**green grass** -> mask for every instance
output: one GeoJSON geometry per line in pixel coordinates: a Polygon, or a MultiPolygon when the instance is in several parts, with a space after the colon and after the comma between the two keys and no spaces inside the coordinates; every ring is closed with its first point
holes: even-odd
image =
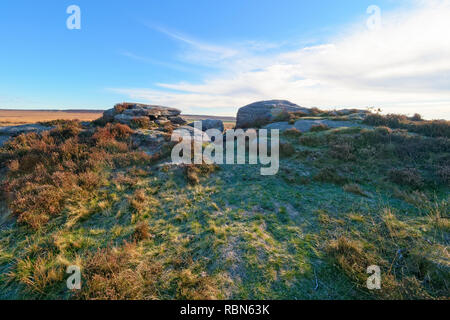
{"type": "Polygon", "coordinates": [[[449,261],[447,251],[450,230],[448,213],[449,185],[437,179],[436,171],[449,156],[447,148],[429,149],[429,145],[442,144],[433,138],[416,139],[402,132],[390,132],[387,137],[380,130],[352,128],[283,136],[282,142],[290,145],[294,150],[281,159],[279,175],[261,177],[258,166],[243,165],[237,166],[222,165],[219,170],[199,176],[199,183],[189,183],[183,168],[155,164],[151,166],[119,167],[110,172],[106,183],[92,192],[89,202],[67,201],[63,213],[54,217],[42,228],[33,230],[16,222],[15,218],[5,219],[0,230],[0,299],[7,299],[334,299],[429,299],[448,298],[449,261]],[[410,166],[416,168],[425,183],[419,186],[399,183],[390,179],[389,169],[410,166]],[[73,264],[82,266],[83,291],[71,292],[66,289],[66,267],[73,264]],[[378,264],[382,270],[382,291],[370,291],[365,287],[366,269],[371,264],[378,264]],[[136,239],[136,229],[146,225],[147,236],[136,239]],[[405,146],[415,148],[412,154],[405,146]]]}

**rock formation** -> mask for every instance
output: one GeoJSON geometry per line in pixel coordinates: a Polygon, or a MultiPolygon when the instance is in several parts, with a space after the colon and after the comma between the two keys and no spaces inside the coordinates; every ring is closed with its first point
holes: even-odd
{"type": "Polygon", "coordinates": [[[250,104],[239,109],[237,116],[236,128],[245,128],[260,127],[269,123],[282,120],[284,115],[293,112],[308,114],[311,113],[309,109],[301,107],[286,100],[273,100],[269,101],[263,101],[250,104]]]}
{"type": "Polygon", "coordinates": [[[179,117],[181,111],[177,109],[167,107],[134,103],[121,103],[123,104],[118,104],[113,108],[105,111],[101,120],[106,123],[111,122],[115,122],[128,125],[129,126],[136,129],[141,128],[149,129],[169,125],[177,126],[186,124],[186,122],[183,118],[179,117]]]}

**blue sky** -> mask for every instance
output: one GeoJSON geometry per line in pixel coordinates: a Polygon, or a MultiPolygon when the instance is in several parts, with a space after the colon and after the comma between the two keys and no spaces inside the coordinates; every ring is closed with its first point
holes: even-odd
{"type": "Polygon", "coordinates": [[[448,1],[386,1],[344,0],[338,1],[266,0],[118,1],[88,0],[57,1],[51,0],[5,0],[0,3],[0,108],[61,109],[105,109],[121,101],[135,101],[179,107],[186,113],[233,115],[240,106],[262,99],[288,99],[300,105],[330,108],[342,106],[379,106],[389,111],[409,113],[425,108],[423,113],[431,117],[449,118],[450,94],[449,64],[445,62],[445,54],[449,54],[448,37],[442,28],[448,26],[448,1]],[[81,30],[67,30],[66,25],[66,7],[75,4],[81,8],[81,30]],[[366,11],[371,4],[381,8],[383,30],[369,31],[365,21],[371,16],[366,11]],[[388,73],[393,68],[400,68],[396,74],[388,73]],[[429,48],[426,53],[421,48],[425,45],[429,48]],[[408,39],[414,32],[416,39],[408,39]]]}

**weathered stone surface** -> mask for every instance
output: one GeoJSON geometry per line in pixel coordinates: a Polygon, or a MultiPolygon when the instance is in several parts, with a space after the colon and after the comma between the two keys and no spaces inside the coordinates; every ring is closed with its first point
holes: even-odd
{"type": "Polygon", "coordinates": [[[34,132],[39,133],[44,131],[48,131],[54,129],[54,127],[50,127],[37,124],[25,124],[27,125],[14,126],[4,127],[0,127],[0,135],[4,135],[13,136],[18,135],[23,133],[27,133],[34,132]]]}
{"type": "Polygon", "coordinates": [[[104,121],[109,122],[110,122],[114,121],[114,117],[116,114],[115,110],[114,108],[106,110],[103,114],[103,117],[104,121]]]}
{"type": "Polygon", "coordinates": [[[151,105],[132,103],[124,103],[123,106],[128,110],[132,109],[137,110],[141,110],[147,114],[145,115],[167,116],[177,116],[182,113],[181,112],[180,110],[173,108],[155,105],[151,105]]]}
{"type": "Polygon", "coordinates": [[[166,119],[159,119],[154,122],[157,124],[163,126],[171,123],[171,121],[166,119]]]}
{"type": "Polygon", "coordinates": [[[117,122],[128,125],[133,125],[133,119],[138,119],[137,127],[142,127],[152,121],[158,121],[162,122],[164,121],[171,122],[170,118],[174,118],[174,124],[186,124],[182,118],[178,117],[181,111],[177,109],[160,106],[132,103],[121,103],[123,104],[118,104],[113,108],[105,111],[103,114],[102,120],[106,122],[117,122]]]}
{"type": "Polygon", "coordinates": [[[164,147],[164,146],[170,142],[170,135],[161,131],[155,130],[138,129],[132,136],[132,141],[134,146],[141,148],[145,152],[150,155],[154,155],[161,151],[164,147]]]}
{"type": "MultiPolygon", "coordinates": [[[[201,122],[202,126],[202,131],[206,131],[210,129],[217,129],[222,132],[224,131],[224,125],[222,120],[211,119],[207,119],[205,120],[195,121],[197,122],[201,122]]],[[[188,125],[194,128],[195,122],[191,123],[188,125]]]]}
{"type": "Polygon", "coordinates": [[[135,118],[134,116],[123,114],[117,114],[119,115],[115,115],[114,120],[122,124],[131,125],[131,121],[135,118]]]}
{"type": "Polygon", "coordinates": [[[191,137],[192,141],[197,141],[206,142],[210,141],[210,139],[208,135],[204,132],[190,126],[182,126],[173,131],[172,136],[172,137],[175,142],[180,140],[184,137],[189,136],[191,137]]]}
{"type": "Polygon", "coordinates": [[[184,125],[188,122],[181,117],[179,116],[175,116],[173,117],[169,117],[168,120],[170,120],[172,123],[180,125],[184,125]]]}
{"type": "Polygon", "coordinates": [[[141,117],[148,116],[147,110],[141,109],[126,109],[128,110],[124,110],[122,114],[123,115],[134,117],[141,117]]]}
{"type": "Polygon", "coordinates": [[[343,121],[321,120],[299,120],[292,125],[287,122],[276,122],[265,126],[264,129],[277,129],[281,131],[285,131],[289,129],[295,128],[302,132],[306,132],[310,130],[314,126],[322,124],[326,125],[330,128],[351,127],[365,127],[365,126],[355,122],[349,121],[343,121]]]}
{"type": "Polygon", "coordinates": [[[268,123],[273,122],[284,113],[291,112],[302,112],[308,114],[310,113],[309,109],[301,107],[288,101],[284,100],[273,100],[269,101],[263,101],[254,103],[246,106],[239,109],[237,116],[236,128],[246,128],[259,127],[268,123]]]}
{"type": "Polygon", "coordinates": [[[166,109],[162,109],[161,111],[161,115],[164,116],[168,116],[166,117],[173,116],[177,116],[181,114],[181,111],[177,109],[172,108],[168,108],[166,109]]]}

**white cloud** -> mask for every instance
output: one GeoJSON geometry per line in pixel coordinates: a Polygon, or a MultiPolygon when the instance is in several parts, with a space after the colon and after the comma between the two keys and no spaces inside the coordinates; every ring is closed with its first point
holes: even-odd
{"type": "Polygon", "coordinates": [[[158,89],[114,89],[137,100],[179,107],[186,113],[209,113],[233,115],[240,106],[259,100],[270,99],[287,99],[304,106],[316,106],[332,108],[338,106],[350,106],[355,107],[378,106],[387,112],[406,113],[420,113],[429,118],[450,118],[450,38],[448,34],[450,27],[450,0],[418,1],[414,8],[392,12],[382,12],[382,29],[373,32],[366,28],[365,21],[361,21],[323,45],[306,47],[270,55],[268,49],[277,48],[278,44],[260,44],[250,42],[236,45],[232,48],[207,44],[176,33],[159,30],[189,46],[182,56],[191,63],[211,64],[220,71],[210,75],[200,83],[157,83],[158,89]]]}

